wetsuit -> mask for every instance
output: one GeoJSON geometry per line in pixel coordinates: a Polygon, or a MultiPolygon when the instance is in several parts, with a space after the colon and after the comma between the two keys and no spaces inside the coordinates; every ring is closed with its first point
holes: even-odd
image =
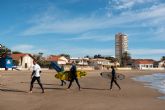
{"type": "Polygon", "coordinates": [[[70,85],[69,83],[68,90],[71,86],[73,81],[75,80],[79,88],[80,91],[80,86],[77,76],[77,70],[76,65],[73,64],[70,70],[70,78],[71,76],[70,85]]]}
{"type": "Polygon", "coordinates": [[[110,91],[112,89],[113,83],[113,82],[117,85],[119,89],[121,89],[118,83],[117,82],[116,77],[116,73],[114,68],[112,68],[112,76],[111,80],[110,91]]]}

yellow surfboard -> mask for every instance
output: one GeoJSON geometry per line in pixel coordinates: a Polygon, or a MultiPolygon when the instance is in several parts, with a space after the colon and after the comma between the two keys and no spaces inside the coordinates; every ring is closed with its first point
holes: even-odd
{"type": "MultiPolygon", "coordinates": [[[[57,78],[61,80],[65,80],[69,81],[71,79],[70,76],[70,71],[66,71],[62,72],[57,72],[59,73],[55,74],[55,78],[57,78]]],[[[77,78],[80,78],[87,75],[88,74],[84,71],[77,71],[77,78]]]]}

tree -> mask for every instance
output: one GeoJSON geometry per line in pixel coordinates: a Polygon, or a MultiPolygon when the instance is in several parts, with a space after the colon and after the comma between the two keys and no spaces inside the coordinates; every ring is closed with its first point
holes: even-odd
{"type": "Polygon", "coordinates": [[[0,44],[0,57],[5,56],[3,55],[7,55],[11,53],[11,50],[8,48],[0,44]]]}
{"type": "Polygon", "coordinates": [[[0,51],[0,56],[2,56],[8,51],[4,48],[1,48],[0,51]]]}
{"type": "Polygon", "coordinates": [[[165,56],[162,56],[161,61],[164,61],[165,60],[165,56]]]}
{"type": "Polygon", "coordinates": [[[105,58],[100,54],[96,55],[94,55],[94,58],[105,58]]]}
{"type": "Polygon", "coordinates": [[[13,60],[13,64],[14,66],[18,66],[19,65],[19,61],[17,60],[13,60]]]}
{"type": "Polygon", "coordinates": [[[123,66],[123,67],[127,66],[131,59],[131,56],[130,55],[127,51],[122,54],[121,62],[121,66],[123,66]]]}
{"type": "Polygon", "coordinates": [[[13,54],[21,54],[23,52],[16,51],[12,51],[13,54]]]}
{"type": "Polygon", "coordinates": [[[60,56],[64,56],[65,58],[70,59],[70,55],[68,54],[60,54],[60,56]]]}
{"type": "Polygon", "coordinates": [[[33,55],[33,58],[39,62],[42,60],[43,53],[42,52],[38,52],[40,53],[33,55]]]}
{"type": "Polygon", "coordinates": [[[88,55],[84,56],[84,58],[91,58],[89,57],[91,56],[88,55]]]}
{"type": "Polygon", "coordinates": [[[41,60],[37,62],[39,63],[38,64],[43,68],[50,68],[50,62],[49,61],[41,60]]]}
{"type": "Polygon", "coordinates": [[[106,56],[108,57],[105,57],[105,59],[110,60],[112,62],[117,62],[118,60],[118,59],[110,56],[106,56]]]}
{"type": "Polygon", "coordinates": [[[44,53],[40,52],[37,54],[41,57],[44,55],[42,54],[44,53]]]}

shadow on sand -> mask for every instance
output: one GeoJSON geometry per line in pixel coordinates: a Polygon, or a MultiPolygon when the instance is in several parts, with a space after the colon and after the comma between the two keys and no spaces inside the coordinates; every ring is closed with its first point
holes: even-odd
{"type": "Polygon", "coordinates": [[[108,90],[110,89],[106,89],[96,88],[88,88],[82,87],[81,89],[94,90],[108,90]]]}
{"type": "Polygon", "coordinates": [[[0,89],[0,91],[7,92],[17,92],[22,93],[26,93],[28,92],[24,91],[13,89],[0,89]]]}
{"type": "MultiPolygon", "coordinates": [[[[58,86],[58,84],[50,84],[42,83],[42,85],[53,85],[58,86]]],[[[30,84],[30,82],[19,82],[25,84],[30,84]]],[[[37,80],[34,84],[38,84],[37,80]]]]}
{"type": "Polygon", "coordinates": [[[52,89],[53,90],[66,90],[66,88],[62,88],[50,87],[44,87],[45,91],[47,89],[48,90],[52,89]]]}

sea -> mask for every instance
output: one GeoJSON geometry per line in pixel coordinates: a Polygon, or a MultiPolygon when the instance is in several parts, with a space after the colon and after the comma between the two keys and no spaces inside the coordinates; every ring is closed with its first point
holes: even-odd
{"type": "Polygon", "coordinates": [[[132,78],[133,80],[143,82],[145,87],[149,87],[155,89],[161,93],[163,93],[164,95],[164,96],[159,97],[157,98],[165,100],[165,80],[165,74],[159,73],[154,73],[156,74],[147,75],[139,76],[132,78]]]}

